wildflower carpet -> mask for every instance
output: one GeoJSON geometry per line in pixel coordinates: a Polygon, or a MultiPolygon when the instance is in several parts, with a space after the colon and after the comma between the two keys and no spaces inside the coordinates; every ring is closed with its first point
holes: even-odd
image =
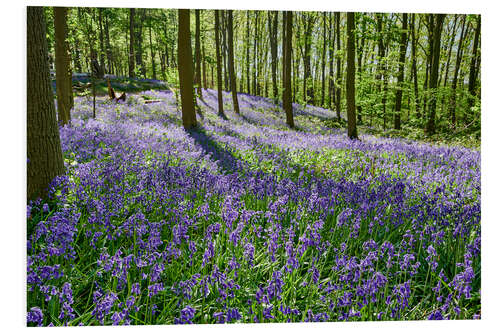
{"type": "Polygon", "coordinates": [[[287,129],[283,110],[265,98],[239,94],[241,116],[231,111],[231,95],[224,93],[226,117],[218,117],[216,91],[203,89],[197,130],[184,132],[174,94],[169,91],[148,91],[131,95],[125,103],[114,103],[98,97],[96,119],[92,119],[92,100],[86,97],[76,97],[71,124],[60,129],[67,174],[54,179],[49,200],[30,202],[27,208],[27,321],[29,326],[157,324],[388,320],[467,319],[480,318],[480,151],[456,146],[441,146],[361,134],[359,141],[350,141],[342,130],[325,127],[325,119],[334,119],[334,112],[317,107],[294,105],[296,130],[287,129]],[[156,103],[144,104],[147,99],[161,100],[156,103]]]}

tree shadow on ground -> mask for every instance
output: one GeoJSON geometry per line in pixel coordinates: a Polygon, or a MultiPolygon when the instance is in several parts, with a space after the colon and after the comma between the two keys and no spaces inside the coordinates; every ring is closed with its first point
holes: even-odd
{"type": "Polygon", "coordinates": [[[228,173],[236,173],[239,169],[248,170],[249,168],[247,163],[238,159],[227,149],[221,147],[216,141],[206,134],[204,130],[198,127],[187,131],[188,135],[193,138],[195,142],[202,148],[205,153],[210,155],[213,160],[217,160],[222,169],[228,173]]]}

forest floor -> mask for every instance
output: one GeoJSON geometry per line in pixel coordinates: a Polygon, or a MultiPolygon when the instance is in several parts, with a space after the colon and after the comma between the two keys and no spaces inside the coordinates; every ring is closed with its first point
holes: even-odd
{"type": "Polygon", "coordinates": [[[92,97],[76,97],[71,125],[59,129],[68,174],[55,180],[50,200],[33,202],[28,207],[28,321],[30,325],[92,325],[251,322],[460,319],[480,318],[480,262],[481,218],[480,151],[456,145],[430,144],[403,139],[376,136],[360,131],[360,140],[348,140],[345,129],[333,127],[334,112],[318,107],[294,105],[296,131],[287,128],[283,111],[266,98],[239,93],[240,115],[233,113],[231,94],[224,93],[225,118],[217,116],[217,91],[203,89],[197,129],[188,132],[182,128],[181,113],[172,91],[159,89],[130,94],[125,102],[113,102],[102,96],[97,99],[96,119],[92,119],[92,97]],[[146,99],[159,101],[145,105],[146,99]]]}

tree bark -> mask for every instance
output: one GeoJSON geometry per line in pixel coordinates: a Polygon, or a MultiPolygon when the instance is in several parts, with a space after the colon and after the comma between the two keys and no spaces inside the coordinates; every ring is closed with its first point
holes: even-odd
{"type": "Polygon", "coordinates": [[[114,71],[112,67],[113,61],[112,52],[110,43],[109,30],[109,20],[108,15],[105,14],[104,26],[105,38],[106,55],[108,64],[108,73],[115,73],[116,75],[116,68],[114,71]]]}
{"type": "Polygon", "coordinates": [[[136,24],[136,30],[135,28],[136,36],[135,40],[136,42],[135,54],[136,56],[136,64],[140,72],[141,76],[141,77],[145,78],[146,76],[146,68],[143,59],[143,24],[145,17],[145,10],[146,9],[143,8],[139,9],[139,20],[136,24]]]}
{"type": "Polygon", "coordinates": [[[335,87],[333,66],[335,58],[334,49],[334,39],[332,38],[333,22],[332,16],[330,11],[329,16],[329,27],[330,25],[329,34],[329,75],[329,107],[332,111],[333,110],[335,105],[336,105],[335,100],[335,87]]]}
{"type": "Polygon", "coordinates": [[[193,79],[192,56],[190,30],[190,9],[178,9],[178,65],[182,111],[182,117],[183,125],[186,130],[190,129],[196,126],[196,117],[193,90],[193,79]]]}
{"type": "Polygon", "coordinates": [[[129,50],[129,77],[134,78],[135,78],[135,61],[134,54],[135,56],[134,48],[135,42],[134,38],[135,32],[134,33],[135,21],[135,10],[134,8],[130,8],[129,13],[129,43],[130,41],[129,50]]]}
{"type": "Polygon", "coordinates": [[[216,49],[217,73],[218,107],[218,113],[220,116],[224,116],[223,102],[222,89],[222,83],[221,60],[221,48],[219,34],[219,10],[215,10],[215,35],[216,49]]]}
{"type": "Polygon", "coordinates": [[[426,129],[428,135],[434,135],[436,130],[435,125],[436,96],[437,94],[436,92],[439,70],[440,46],[441,34],[445,14],[435,14],[436,18],[432,35],[432,56],[430,78],[429,86],[430,90],[429,112],[429,116],[426,129]]]}
{"type": "MultiPolygon", "coordinates": [[[[341,77],[341,58],[340,54],[336,54],[337,63],[335,89],[335,104],[337,119],[341,119],[341,77]]],[[[334,12],[336,27],[336,40],[337,50],[341,50],[340,37],[340,12],[334,12]]]]}
{"type": "MultiPolygon", "coordinates": [[[[99,58],[100,64],[102,68],[104,75],[104,72],[109,72],[109,68],[106,68],[105,65],[105,56],[104,35],[104,30],[103,25],[102,14],[103,8],[98,8],[98,13],[99,33],[99,41],[100,47],[99,58]]],[[[108,62],[108,67],[109,67],[109,63],[108,62]]]]}
{"type": "Polygon", "coordinates": [[[58,121],[60,125],[65,125],[71,122],[70,110],[72,107],[73,102],[72,81],[72,73],[70,65],[71,60],[69,51],[67,19],[68,9],[65,7],[53,7],[54,14],[55,46],[56,87],[57,100],[58,121]]]}
{"type": "Polygon", "coordinates": [[[149,22],[148,28],[149,30],[149,35],[150,53],[151,57],[152,73],[152,78],[156,80],[157,76],[156,75],[155,53],[154,52],[152,40],[152,22],[149,22]]]}
{"type": "Polygon", "coordinates": [[[273,98],[275,102],[278,100],[277,76],[277,40],[278,18],[278,11],[268,11],[268,25],[270,33],[269,35],[270,37],[271,59],[271,65],[273,93],[273,98]]]}
{"type": "Polygon", "coordinates": [[[225,10],[219,10],[221,22],[222,44],[222,53],[223,72],[224,86],[224,90],[227,91],[229,90],[228,64],[227,57],[227,38],[226,19],[225,10]]]}
{"type": "Polygon", "coordinates": [[[53,93],[50,80],[45,21],[43,8],[27,6],[27,134],[27,197],[28,201],[47,196],[47,189],[50,183],[55,177],[64,173],[64,168],[62,152],[55,110],[53,93]]]}
{"type": "Polygon", "coordinates": [[[347,118],[348,122],[348,137],[351,139],[358,139],[356,121],[355,90],[355,39],[354,32],[355,27],[354,24],[354,12],[347,12],[347,62],[346,85],[347,118]]]}
{"type": "Polygon", "coordinates": [[[399,58],[399,65],[397,81],[397,87],[395,99],[394,127],[397,131],[401,129],[401,113],[402,95],[404,80],[404,71],[406,54],[407,44],[407,36],[406,32],[407,28],[407,14],[403,12],[402,21],[402,30],[400,43],[399,58]]]}
{"type": "MultiPolygon", "coordinates": [[[[364,20],[361,23],[361,36],[360,41],[358,38],[357,59],[357,69],[358,79],[360,83],[362,81],[362,77],[363,71],[362,73],[363,66],[362,65],[363,54],[365,43],[365,36],[366,28],[364,20]]],[[[357,107],[357,121],[360,125],[362,122],[362,107],[359,103],[356,107],[357,107]]],[[[360,17],[363,18],[364,13],[359,13],[360,17]]]]}
{"type": "Polygon", "coordinates": [[[291,95],[291,57],[292,39],[292,35],[293,13],[288,10],[284,16],[284,24],[286,28],[285,41],[285,46],[283,64],[284,62],[284,84],[283,101],[283,105],[286,115],[286,121],[288,126],[293,129],[294,125],[293,113],[291,95]]]}
{"type": "Polygon", "coordinates": [[[230,81],[232,94],[233,104],[234,111],[238,114],[240,113],[236,87],[236,77],[234,67],[234,61],[233,38],[233,11],[228,9],[227,16],[227,22],[228,40],[229,46],[228,44],[229,71],[230,81]]]}
{"type": "Polygon", "coordinates": [[[466,15],[464,15],[462,24],[461,33],[458,46],[455,66],[454,75],[452,83],[452,87],[450,106],[450,115],[453,127],[456,123],[456,93],[457,83],[459,75],[461,62],[463,53],[463,47],[462,49],[463,42],[466,37],[468,33],[469,27],[469,23],[465,28],[466,20],[466,15]]]}
{"type": "Polygon", "coordinates": [[[312,13],[308,13],[304,18],[304,52],[303,56],[304,70],[305,99],[306,104],[314,104],[314,91],[312,79],[311,66],[311,59],[312,35],[312,31],[314,18],[312,13]]]}
{"type": "MultiPolygon", "coordinates": [[[[473,46],[473,53],[470,66],[469,81],[468,90],[470,96],[468,100],[468,105],[470,109],[474,103],[474,98],[476,95],[476,82],[479,64],[478,57],[478,49],[479,39],[481,27],[481,16],[477,15],[477,25],[475,31],[473,46]]],[[[468,119],[468,113],[463,114],[467,122],[468,119]]]]}
{"type": "Polygon", "coordinates": [[[196,63],[195,84],[197,89],[197,93],[200,98],[203,98],[203,95],[201,87],[201,60],[200,37],[200,11],[199,9],[195,9],[195,55],[196,63]]]}
{"type": "Polygon", "coordinates": [[[326,24],[326,12],[323,12],[322,19],[323,17],[323,46],[322,50],[321,67],[322,68],[321,75],[321,99],[320,103],[321,107],[324,107],[325,97],[325,83],[326,61],[326,50],[327,46],[326,29],[327,31],[326,24]]]}
{"type": "Polygon", "coordinates": [[[411,44],[412,54],[412,66],[413,80],[415,99],[415,110],[417,118],[420,118],[419,102],[418,89],[418,79],[416,61],[416,54],[417,40],[415,34],[415,15],[417,14],[412,14],[411,24],[412,46],[411,44]]]}
{"type": "Polygon", "coordinates": [[[246,69],[247,89],[247,93],[250,94],[251,92],[250,63],[250,11],[247,11],[246,20],[247,25],[246,26],[246,44],[245,42],[246,48],[246,69]]]}

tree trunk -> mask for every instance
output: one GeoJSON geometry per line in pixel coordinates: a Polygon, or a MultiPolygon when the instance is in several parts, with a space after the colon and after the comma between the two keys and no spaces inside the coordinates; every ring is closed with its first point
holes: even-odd
{"type": "Polygon", "coordinates": [[[436,100],[437,94],[436,92],[439,70],[440,46],[441,34],[443,23],[445,16],[444,14],[435,14],[436,18],[432,35],[432,56],[430,78],[429,87],[430,91],[429,112],[429,116],[426,129],[429,136],[435,134],[435,120],[436,100]]]}
{"type": "Polygon", "coordinates": [[[150,21],[148,26],[149,30],[149,36],[150,52],[151,56],[152,72],[152,78],[156,80],[157,77],[156,74],[155,55],[153,47],[152,38],[152,26],[151,28],[152,23],[150,21]]]}
{"type": "Polygon", "coordinates": [[[277,76],[277,40],[278,18],[278,11],[272,11],[274,12],[268,11],[268,25],[270,33],[269,35],[270,37],[271,59],[271,65],[273,93],[273,99],[276,103],[278,99],[277,76]]]}
{"type": "Polygon", "coordinates": [[[218,113],[220,116],[224,116],[223,102],[222,89],[222,83],[221,60],[221,48],[219,36],[219,10],[215,10],[215,34],[216,50],[217,72],[217,79],[218,101],[218,113]]]}
{"type": "Polygon", "coordinates": [[[325,83],[326,61],[326,50],[327,46],[326,31],[326,12],[323,12],[323,46],[322,50],[321,67],[322,68],[321,75],[321,97],[320,106],[324,108],[325,96],[325,83]]]}
{"type": "Polygon", "coordinates": [[[397,79],[397,87],[395,99],[394,127],[397,131],[401,129],[401,109],[402,95],[404,80],[404,71],[406,54],[407,44],[407,36],[406,32],[407,28],[407,14],[403,12],[402,21],[402,30],[400,43],[399,58],[399,71],[397,79]]]}
{"type": "MultiPolygon", "coordinates": [[[[335,100],[337,120],[341,118],[341,74],[342,76],[341,69],[341,60],[342,60],[340,55],[336,55],[337,61],[337,67],[335,87],[335,100]]],[[[341,50],[340,37],[340,12],[335,12],[334,15],[335,15],[336,31],[336,38],[337,50],[341,50]]]]}
{"type": "Polygon", "coordinates": [[[182,111],[182,117],[183,125],[186,130],[190,129],[196,126],[196,117],[193,90],[193,79],[192,56],[190,30],[190,9],[178,9],[178,65],[182,111]]]}
{"type": "Polygon", "coordinates": [[[203,96],[201,86],[201,60],[200,37],[200,11],[199,9],[195,9],[195,60],[196,64],[195,77],[195,84],[197,91],[198,96],[203,99],[203,96]]]}
{"type": "Polygon", "coordinates": [[[105,67],[105,57],[106,51],[105,53],[104,36],[104,30],[103,25],[102,14],[103,8],[98,8],[99,31],[100,52],[99,58],[100,60],[100,64],[104,73],[105,72],[109,73],[109,61],[108,64],[108,68],[105,67]]]}
{"type": "Polygon", "coordinates": [[[140,72],[141,77],[144,78],[146,77],[146,68],[144,63],[143,60],[143,24],[145,17],[145,10],[146,9],[143,8],[139,9],[139,22],[136,22],[137,28],[135,31],[136,33],[136,64],[140,72]]]}
{"type": "Polygon", "coordinates": [[[129,15],[129,39],[130,43],[129,48],[129,77],[134,78],[135,78],[135,71],[134,46],[135,42],[134,39],[135,31],[134,33],[135,21],[135,10],[134,8],[130,8],[129,15]]]}
{"type": "Polygon", "coordinates": [[[43,7],[35,7],[27,6],[27,13],[27,132],[27,201],[47,196],[47,189],[50,183],[55,177],[64,173],[64,166],[58,126],[57,124],[54,100],[50,79],[44,11],[43,7]]]}
{"type": "Polygon", "coordinates": [[[247,11],[246,20],[247,25],[246,26],[246,44],[245,42],[246,48],[246,69],[247,89],[247,93],[249,94],[251,93],[250,74],[250,11],[247,11]]]}
{"type": "Polygon", "coordinates": [[[355,96],[355,33],[354,16],[354,12],[347,12],[347,62],[346,85],[347,118],[348,122],[348,137],[351,139],[357,139],[356,117],[355,96]]]}
{"type": "Polygon", "coordinates": [[[233,38],[233,11],[228,9],[227,16],[227,21],[228,43],[229,43],[228,48],[229,68],[229,72],[231,87],[234,111],[238,114],[240,113],[239,109],[239,105],[237,96],[236,85],[236,77],[234,67],[234,61],[233,38]]]}
{"type": "Polygon", "coordinates": [[[222,52],[223,68],[224,90],[227,91],[229,90],[228,63],[227,60],[227,38],[226,19],[225,10],[221,10],[220,13],[221,24],[222,42],[222,52]]]}
{"type": "Polygon", "coordinates": [[[415,99],[415,111],[418,119],[420,117],[418,90],[418,79],[416,61],[416,52],[417,42],[415,34],[415,15],[417,14],[412,14],[411,24],[412,46],[411,44],[412,54],[412,66],[413,80],[415,99]]]}
{"type": "Polygon", "coordinates": [[[58,121],[60,125],[65,125],[69,123],[71,119],[70,112],[72,105],[72,99],[73,95],[72,90],[72,72],[70,66],[71,61],[69,52],[67,19],[68,9],[65,7],[54,7],[55,45],[55,56],[56,78],[57,105],[58,117],[58,121]]]}
{"type": "Polygon", "coordinates": [[[466,22],[466,15],[464,15],[462,24],[461,33],[458,46],[455,66],[454,75],[452,83],[452,87],[450,106],[450,115],[453,127],[456,123],[456,93],[457,83],[459,75],[461,62],[463,53],[463,47],[462,49],[463,42],[467,35],[470,26],[468,23],[466,28],[465,26],[466,22]]]}
{"type": "Polygon", "coordinates": [[[292,35],[293,13],[288,10],[284,16],[284,24],[286,28],[285,41],[284,57],[283,61],[284,65],[284,84],[283,101],[283,105],[286,115],[286,121],[288,126],[293,129],[294,125],[293,113],[291,95],[291,57],[292,39],[292,35]]]}
{"type": "Polygon", "coordinates": [[[311,66],[311,48],[312,44],[311,37],[312,39],[313,18],[312,14],[308,13],[304,20],[304,52],[303,56],[304,68],[304,74],[305,96],[305,100],[306,104],[314,104],[314,91],[312,79],[311,66]]]}
{"type": "Polygon", "coordinates": [[[107,16],[105,12],[104,21],[104,25],[105,41],[106,55],[108,66],[108,73],[115,73],[116,75],[116,70],[117,69],[113,70],[113,60],[109,34],[109,21],[108,14],[107,16]]]}
{"type": "MultiPolygon", "coordinates": [[[[469,97],[468,102],[469,110],[473,106],[474,102],[474,98],[476,95],[476,82],[479,64],[478,57],[478,49],[479,39],[481,27],[481,16],[477,15],[477,25],[475,31],[473,46],[473,53],[470,66],[469,81],[468,89],[469,93],[469,97]]],[[[467,112],[463,115],[467,123],[469,118],[467,112]]]]}
{"type": "Polygon", "coordinates": [[[257,80],[257,50],[258,22],[258,11],[255,11],[255,21],[254,42],[253,67],[252,71],[253,77],[253,93],[254,95],[258,95],[257,80]]]}
{"type": "Polygon", "coordinates": [[[203,79],[203,88],[206,89],[207,89],[207,73],[206,68],[205,53],[205,49],[204,42],[202,42],[202,62],[201,60],[202,65],[202,69],[203,75],[202,73],[203,79]]]}
{"type": "Polygon", "coordinates": [[[334,109],[334,105],[336,105],[335,100],[335,88],[334,77],[333,66],[335,58],[334,51],[334,39],[332,38],[333,22],[332,16],[330,11],[329,16],[329,27],[330,25],[329,34],[329,75],[329,107],[332,111],[334,109]]]}
{"type": "MultiPolygon", "coordinates": [[[[363,20],[361,23],[362,28],[361,29],[361,36],[359,41],[358,39],[357,58],[357,63],[358,61],[357,67],[358,81],[362,83],[362,73],[363,75],[362,68],[363,68],[362,63],[363,54],[365,43],[365,32],[366,28],[363,20]]],[[[359,103],[356,107],[357,107],[357,121],[360,125],[362,122],[362,107],[359,103]]],[[[361,15],[365,15],[362,13],[358,14],[361,15]]]]}

